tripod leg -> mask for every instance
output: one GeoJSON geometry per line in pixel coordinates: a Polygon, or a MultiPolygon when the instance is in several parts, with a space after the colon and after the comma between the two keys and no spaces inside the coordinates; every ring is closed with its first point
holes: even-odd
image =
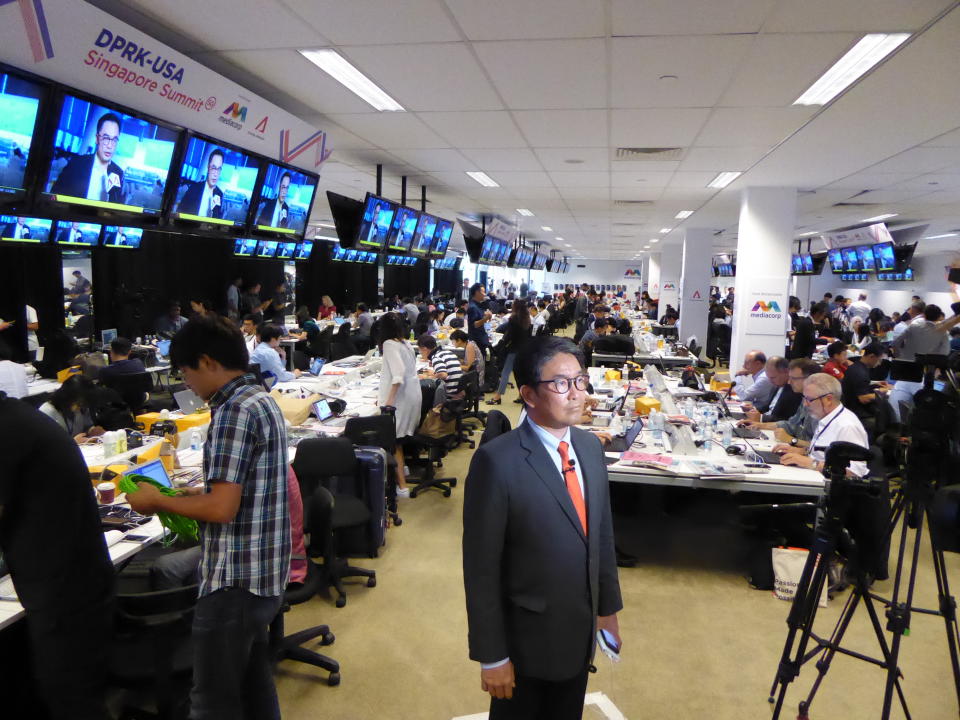
{"type": "Polygon", "coordinates": [[[934,568],[937,582],[939,605],[939,609],[945,620],[948,646],[951,660],[956,694],[958,699],[958,706],[960,706],[960,656],[960,630],[958,624],[955,599],[950,595],[944,553],[934,545],[933,550],[934,568]]]}

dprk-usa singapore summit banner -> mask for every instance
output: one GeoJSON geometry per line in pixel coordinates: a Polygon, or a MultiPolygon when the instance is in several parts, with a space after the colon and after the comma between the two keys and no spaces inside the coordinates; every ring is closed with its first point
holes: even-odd
{"type": "Polygon", "coordinates": [[[317,173],[331,152],[325,133],[162,43],[81,0],[0,0],[0,61],[44,77],[274,159],[317,173]]]}

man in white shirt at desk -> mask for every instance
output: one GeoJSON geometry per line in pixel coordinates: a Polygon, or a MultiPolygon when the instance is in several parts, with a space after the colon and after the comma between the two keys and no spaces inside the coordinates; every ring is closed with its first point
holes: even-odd
{"type": "Polygon", "coordinates": [[[263,324],[258,331],[259,343],[249,357],[250,363],[255,363],[259,365],[261,373],[266,377],[275,377],[277,382],[288,382],[297,378],[301,375],[300,370],[286,371],[278,349],[280,343],[281,331],[279,327],[271,324],[263,324]]]}
{"type": "Polygon", "coordinates": [[[741,401],[751,403],[763,413],[769,405],[770,401],[777,389],[765,372],[767,359],[764,353],[758,350],[754,350],[746,353],[742,369],[737,372],[735,382],[737,394],[741,401]]]}
{"type": "MultiPolygon", "coordinates": [[[[842,391],[840,381],[825,373],[817,373],[809,377],[803,384],[803,402],[811,415],[820,419],[807,453],[800,449],[782,444],[775,446],[774,451],[784,453],[781,459],[782,464],[823,471],[826,450],[834,442],[843,441],[869,448],[867,434],[858,417],[841,403],[842,391]]],[[[869,471],[866,463],[862,461],[850,462],[848,473],[863,478],[869,471]]]]}

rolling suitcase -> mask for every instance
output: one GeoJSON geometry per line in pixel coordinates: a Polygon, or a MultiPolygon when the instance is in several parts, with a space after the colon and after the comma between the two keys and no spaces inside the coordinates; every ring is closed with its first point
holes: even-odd
{"type": "Polygon", "coordinates": [[[378,556],[379,550],[386,542],[386,516],[387,510],[386,497],[388,470],[387,454],[382,448],[373,446],[356,446],[354,452],[361,465],[366,485],[367,498],[371,512],[370,523],[367,530],[363,549],[356,549],[372,558],[378,556]]]}

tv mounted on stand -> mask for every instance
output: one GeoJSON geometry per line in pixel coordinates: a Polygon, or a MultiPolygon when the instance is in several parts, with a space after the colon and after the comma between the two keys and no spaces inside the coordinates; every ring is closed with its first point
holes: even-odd
{"type": "Polygon", "coordinates": [[[362,247],[374,249],[378,251],[384,248],[398,207],[396,203],[368,193],[365,199],[358,231],[357,244],[362,247]]]}
{"type": "Polygon", "coordinates": [[[289,166],[268,162],[263,180],[253,201],[256,211],[254,221],[254,230],[286,237],[290,240],[296,241],[303,238],[318,184],[318,177],[289,166]]]}

